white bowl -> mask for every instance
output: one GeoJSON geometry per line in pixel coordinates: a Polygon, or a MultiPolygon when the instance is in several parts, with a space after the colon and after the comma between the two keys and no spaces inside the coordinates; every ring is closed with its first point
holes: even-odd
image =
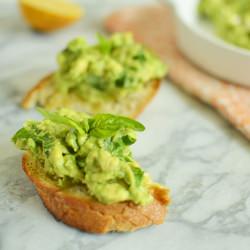
{"type": "MultiPolygon", "coordinates": [[[[197,8],[198,0],[172,0],[171,2],[174,8],[176,23],[176,32],[177,42],[180,49],[193,63],[199,66],[206,71],[222,79],[230,81],[234,83],[250,86],[250,50],[240,48],[225,42],[214,34],[213,30],[208,25],[201,21],[197,14],[197,8]]],[[[170,1],[164,0],[165,3],[170,1]]]]}

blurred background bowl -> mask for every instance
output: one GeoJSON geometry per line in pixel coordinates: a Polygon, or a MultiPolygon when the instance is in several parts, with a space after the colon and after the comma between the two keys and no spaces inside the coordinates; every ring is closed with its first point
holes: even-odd
{"type": "Polygon", "coordinates": [[[250,86],[250,51],[235,46],[225,42],[215,35],[211,27],[206,23],[200,19],[197,13],[197,5],[200,0],[174,0],[170,1],[166,0],[161,1],[167,4],[171,4],[175,13],[176,33],[177,42],[180,49],[183,53],[186,56],[195,64],[199,66],[206,71],[222,79],[246,86],[250,86]]]}

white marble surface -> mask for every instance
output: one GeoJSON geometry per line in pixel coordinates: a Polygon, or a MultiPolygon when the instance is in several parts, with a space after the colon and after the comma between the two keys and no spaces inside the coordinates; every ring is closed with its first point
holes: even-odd
{"type": "Polygon", "coordinates": [[[32,185],[21,170],[21,153],[10,143],[10,137],[22,124],[25,119],[38,117],[34,111],[23,111],[18,105],[25,92],[42,76],[55,68],[55,54],[72,37],[83,34],[92,40],[96,31],[101,31],[101,19],[112,10],[129,2],[127,1],[83,1],[87,10],[87,15],[85,19],[72,27],[53,34],[47,35],[31,32],[23,22],[13,0],[0,2],[0,142],[0,250],[97,250],[127,249],[146,250],[152,249],[163,250],[250,250],[250,148],[249,143],[214,111],[189,97],[167,81],[163,85],[158,95],[139,119],[147,126],[147,131],[140,135],[138,142],[134,149],[135,155],[138,160],[151,174],[155,180],[167,185],[171,188],[172,202],[166,222],[162,225],[141,230],[134,233],[126,233],[122,234],[114,233],[101,236],[88,234],[71,228],[55,220],[42,205],[32,185]]]}

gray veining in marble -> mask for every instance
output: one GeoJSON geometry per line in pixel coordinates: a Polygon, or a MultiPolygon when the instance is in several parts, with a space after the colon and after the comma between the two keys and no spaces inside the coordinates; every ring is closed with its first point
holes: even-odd
{"type": "Polygon", "coordinates": [[[116,9],[127,4],[140,4],[153,1],[117,1],[113,0],[97,1],[79,1],[85,6],[87,15],[85,19],[69,28],[47,35],[36,33],[30,30],[22,20],[14,0],[0,2],[0,139],[0,250],[98,250],[126,249],[189,250],[250,250],[250,146],[248,141],[244,138],[214,111],[183,93],[169,82],[165,81],[156,97],[140,118],[148,129],[138,137],[138,142],[134,147],[134,153],[139,162],[149,171],[153,179],[169,186],[171,190],[172,202],[168,216],[164,224],[141,230],[134,233],[99,235],[88,234],[71,228],[55,220],[43,206],[32,185],[21,170],[21,153],[10,143],[10,137],[22,124],[26,119],[40,117],[33,111],[23,111],[18,105],[25,92],[38,80],[56,67],[55,58],[57,51],[64,47],[68,40],[78,35],[83,35],[93,42],[96,31],[101,31],[101,22],[104,16],[116,9]]]}

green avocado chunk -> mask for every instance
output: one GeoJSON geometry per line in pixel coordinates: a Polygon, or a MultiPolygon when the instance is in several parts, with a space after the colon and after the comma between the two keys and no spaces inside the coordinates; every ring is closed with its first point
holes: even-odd
{"type": "Polygon", "coordinates": [[[198,7],[198,12],[200,16],[210,21],[214,27],[217,34],[219,36],[226,41],[235,45],[246,49],[250,49],[250,0],[200,0],[198,7]]]}
{"type": "Polygon", "coordinates": [[[166,65],[161,62],[157,56],[140,44],[135,42],[131,33],[117,33],[108,38],[101,35],[97,35],[98,41],[96,45],[89,45],[84,38],[79,37],[71,41],[63,51],[58,54],[58,69],[54,75],[53,81],[60,92],[66,95],[73,92],[79,97],[86,101],[93,102],[103,98],[115,100],[128,95],[130,93],[139,91],[146,86],[150,81],[164,77],[166,73],[167,69],[166,65]]]}
{"type": "Polygon", "coordinates": [[[150,191],[153,184],[148,174],[144,172],[137,162],[133,158],[129,146],[133,144],[136,140],[135,131],[144,131],[145,127],[137,121],[125,117],[108,114],[99,114],[92,116],[67,109],[61,109],[56,112],[48,112],[43,109],[38,109],[45,119],[39,121],[30,120],[24,123],[23,127],[15,133],[12,139],[18,148],[29,152],[39,161],[43,172],[59,186],[63,188],[76,185],[83,185],[86,189],[89,195],[104,204],[110,204],[125,201],[132,201],[136,204],[146,205],[152,202],[153,198],[150,191]]]}

